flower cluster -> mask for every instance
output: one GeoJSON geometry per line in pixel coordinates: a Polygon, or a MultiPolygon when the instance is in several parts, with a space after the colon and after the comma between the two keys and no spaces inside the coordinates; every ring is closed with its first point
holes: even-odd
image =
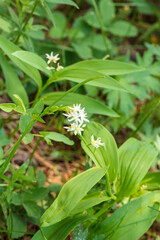
{"type": "Polygon", "coordinates": [[[74,103],[73,107],[67,107],[71,110],[67,113],[62,114],[67,117],[68,121],[71,122],[71,125],[67,127],[63,127],[69,131],[69,132],[73,131],[75,135],[80,134],[81,136],[81,132],[84,131],[84,127],[87,125],[83,123],[85,122],[89,122],[89,120],[87,118],[87,113],[85,112],[85,108],[82,108],[81,110],[81,104],[77,104],[75,105],[74,103]]]}
{"type": "Polygon", "coordinates": [[[104,146],[105,144],[101,142],[101,138],[99,136],[96,141],[95,139],[94,141],[94,137],[92,134],[91,139],[91,144],[96,148],[101,147],[99,146],[104,146]]]}
{"type": "Polygon", "coordinates": [[[50,55],[48,54],[46,54],[46,58],[48,59],[47,64],[49,64],[51,65],[46,68],[49,70],[55,70],[55,68],[57,72],[58,71],[62,69],[63,69],[63,65],[62,67],[58,62],[59,59],[60,61],[59,54],[57,54],[54,56],[52,51],[50,55]],[[56,64],[56,67],[53,67],[53,64],[56,64]]]}

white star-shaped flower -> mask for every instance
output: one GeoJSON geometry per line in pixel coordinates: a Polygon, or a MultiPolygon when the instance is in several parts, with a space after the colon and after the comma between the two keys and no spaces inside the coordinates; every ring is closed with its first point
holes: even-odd
{"type": "Polygon", "coordinates": [[[57,57],[60,55],[58,54],[57,54],[54,56],[52,51],[50,55],[48,54],[46,54],[46,58],[48,59],[48,62],[46,63],[50,64],[50,62],[58,63],[56,62],[61,58],[57,57]]]}
{"type": "Polygon", "coordinates": [[[95,139],[94,141],[94,137],[92,134],[91,139],[91,144],[96,148],[101,147],[99,146],[104,146],[105,144],[101,142],[101,138],[99,136],[96,141],[95,139]]]}
{"type": "Polygon", "coordinates": [[[67,127],[63,127],[68,130],[66,131],[70,131],[68,132],[73,131],[75,135],[80,134],[81,136],[81,132],[85,130],[83,128],[84,126],[79,125],[75,123],[71,124],[71,126],[67,127]]]}
{"type": "Polygon", "coordinates": [[[64,68],[63,67],[61,64],[60,66],[58,62],[56,70],[58,71],[64,68]]]}
{"type": "Polygon", "coordinates": [[[81,104],[75,104],[77,105],[73,104],[73,107],[67,107],[73,111],[81,111],[81,104]]]}

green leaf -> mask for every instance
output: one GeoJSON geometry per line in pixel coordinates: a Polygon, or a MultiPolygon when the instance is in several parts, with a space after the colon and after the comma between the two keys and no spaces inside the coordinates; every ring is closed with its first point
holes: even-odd
{"type": "Polygon", "coordinates": [[[125,21],[120,20],[115,22],[109,26],[108,31],[113,34],[121,37],[125,36],[128,37],[135,37],[138,33],[137,28],[130,23],[125,21]]]}
{"type": "Polygon", "coordinates": [[[72,237],[73,237],[73,240],[87,240],[88,232],[88,228],[84,229],[83,225],[81,224],[74,229],[72,237]]]}
{"type": "Polygon", "coordinates": [[[42,227],[40,232],[40,229],[34,236],[31,240],[44,240],[44,238],[42,235],[41,231],[42,231],[47,240],[65,240],[66,238],[73,229],[77,226],[85,221],[92,219],[94,218],[90,216],[77,215],[79,216],[77,216],[69,217],[55,224],[48,227],[42,227]]]}
{"type": "Polygon", "coordinates": [[[141,185],[145,185],[148,190],[156,190],[160,189],[160,172],[151,172],[147,173],[143,180],[142,179],[141,185]]]}
{"type": "Polygon", "coordinates": [[[21,60],[21,61],[26,63],[40,70],[48,75],[49,75],[49,70],[47,70],[47,66],[48,66],[47,64],[41,57],[34,53],[26,51],[17,51],[13,53],[12,54],[12,55],[21,60]]]}
{"type": "MultiPolygon", "coordinates": [[[[23,133],[27,127],[28,125],[31,121],[31,119],[29,115],[23,115],[20,117],[19,126],[21,133],[23,133]]],[[[27,131],[30,132],[32,128],[27,131]]]]}
{"type": "MultiPolygon", "coordinates": [[[[101,51],[106,51],[106,45],[105,47],[103,36],[100,34],[95,34],[95,33],[91,35],[90,36],[83,40],[83,42],[93,48],[101,51]]],[[[108,46],[111,49],[112,48],[110,40],[106,37],[106,39],[108,46]]]]}
{"type": "Polygon", "coordinates": [[[0,109],[1,109],[6,112],[11,112],[13,110],[16,112],[23,114],[25,114],[24,109],[20,106],[16,106],[15,104],[11,103],[2,103],[4,104],[0,104],[0,109]]]}
{"type": "Polygon", "coordinates": [[[57,4],[64,4],[73,6],[77,8],[78,9],[80,8],[78,6],[74,1],[70,0],[46,0],[47,2],[57,4]]]}
{"type": "Polygon", "coordinates": [[[46,14],[51,21],[54,26],[55,26],[55,23],[53,15],[52,10],[46,0],[41,0],[42,4],[43,7],[46,12],[46,14]]]}
{"type": "Polygon", "coordinates": [[[94,10],[92,9],[91,9],[85,14],[84,18],[84,21],[90,26],[95,28],[100,29],[100,25],[96,14],[94,10]]]}
{"type": "Polygon", "coordinates": [[[32,134],[26,134],[23,139],[23,141],[26,145],[27,144],[31,143],[34,137],[34,135],[32,134]]]}
{"type": "Polygon", "coordinates": [[[23,206],[26,211],[28,216],[36,218],[40,218],[42,213],[42,208],[36,204],[36,203],[32,201],[28,201],[28,202],[23,203],[23,206]]]}
{"type": "Polygon", "coordinates": [[[10,25],[9,21],[7,21],[2,18],[0,18],[0,29],[1,29],[6,32],[9,33],[11,30],[11,23],[10,25]]]}
{"type": "Polygon", "coordinates": [[[77,69],[75,68],[69,67],[71,68],[66,68],[58,72],[50,79],[50,83],[58,81],[67,80],[80,83],[81,82],[88,79],[94,78],[96,78],[91,81],[87,82],[86,84],[98,87],[106,88],[111,89],[115,89],[121,91],[127,91],[119,82],[108,76],[105,76],[104,74],[97,71],[91,70],[86,68],[80,68],[78,65],[77,69]]]}
{"type": "Polygon", "coordinates": [[[0,147],[10,144],[11,141],[9,140],[5,133],[4,128],[0,128],[0,147]]]}
{"type": "Polygon", "coordinates": [[[112,198],[107,196],[107,195],[102,192],[96,192],[94,193],[88,194],[85,198],[80,201],[72,211],[72,214],[76,214],[82,212],[87,209],[99,204],[102,202],[107,201],[112,199],[112,198]]]}
{"type": "Polygon", "coordinates": [[[97,166],[104,167],[108,167],[107,171],[109,175],[110,184],[114,181],[115,177],[116,179],[119,164],[118,161],[118,151],[116,143],[113,137],[107,129],[100,124],[96,123],[89,123],[85,128],[83,135],[83,138],[81,142],[82,147],[86,153],[94,162],[97,166]],[[91,143],[91,138],[92,134],[93,135],[95,140],[99,137],[100,137],[103,144],[104,142],[105,146],[100,146],[99,148],[95,148],[91,143]],[[84,138],[85,142],[83,140],[84,138]]]}
{"type": "Polygon", "coordinates": [[[15,110],[16,106],[15,104],[11,103],[3,103],[1,104],[0,105],[0,109],[1,109],[6,112],[12,112],[10,111],[15,110]]]}
{"type": "Polygon", "coordinates": [[[16,100],[19,105],[22,109],[24,114],[26,113],[26,109],[22,99],[16,94],[13,94],[13,96],[16,100]]]}
{"type": "Polygon", "coordinates": [[[44,137],[47,142],[49,141],[50,142],[49,140],[52,140],[58,142],[62,142],[68,145],[73,145],[74,143],[74,142],[64,135],[56,132],[40,132],[40,134],[44,137]]]}
{"type": "MultiPolygon", "coordinates": [[[[67,106],[75,104],[81,104],[83,108],[84,106],[87,113],[96,114],[101,114],[107,116],[116,117],[120,116],[119,115],[100,101],[97,100],[84,95],[79,94],[75,93],[70,93],[65,96],[59,101],[55,104],[58,106],[60,105],[67,106]]],[[[48,105],[52,105],[52,103],[56,101],[64,92],[54,92],[52,93],[48,93],[43,95],[42,98],[44,102],[44,104],[48,105]]]]}
{"type": "Polygon", "coordinates": [[[103,20],[103,21],[106,26],[110,25],[110,24],[115,16],[115,8],[113,3],[112,0],[101,0],[100,3],[100,10],[103,20]]]}
{"type": "Polygon", "coordinates": [[[0,147],[0,159],[3,155],[3,149],[4,148],[0,147]]]}
{"type": "MultiPolygon", "coordinates": [[[[24,235],[27,231],[27,225],[25,221],[19,216],[17,214],[13,213],[11,216],[12,220],[11,219],[12,223],[12,235],[11,233],[12,238],[16,239],[24,235]]],[[[7,225],[9,225],[9,220],[8,218],[7,225]]]]}
{"type": "Polygon", "coordinates": [[[77,43],[73,42],[72,44],[71,42],[71,45],[74,49],[76,53],[77,53],[80,58],[84,59],[88,59],[93,57],[91,48],[87,45],[84,43],[77,43]]]}
{"type": "Polygon", "coordinates": [[[58,39],[62,37],[65,37],[65,30],[67,22],[67,20],[65,16],[65,15],[58,11],[55,11],[53,14],[54,18],[55,26],[50,29],[50,36],[54,38],[54,39],[58,39]]]}
{"type": "Polygon", "coordinates": [[[139,239],[148,229],[156,218],[159,212],[158,210],[159,206],[160,205],[155,202],[160,202],[160,192],[155,192],[146,194],[139,198],[134,200],[123,206],[117,210],[108,218],[98,225],[94,232],[97,234],[105,234],[105,239],[116,240],[129,240],[127,239],[135,240],[139,239]]]}
{"type": "Polygon", "coordinates": [[[133,138],[129,138],[119,149],[119,161],[120,165],[119,172],[117,188],[117,194],[119,198],[126,196],[126,197],[132,194],[138,186],[138,185],[142,179],[143,179],[156,156],[157,156],[157,152],[154,147],[146,143],[133,138]]]}
{"type": "Polygon", "coordinates": [[[42,112],[44,107],[44,103],[42,99],[40,99],[34,106],[32,109],[32,114],[41,114],[41,112],[42,112]]]}
{"type": "Polygon", "coordinates": [[[144,69],[133,64],[130,64],[123,62],[111,60],[102,60],[99,59],[95,60],[91,60],[81,61],[72,65],[71,65],[63,70],[74,69],[85,69],[98,72],[99,73],[101,73],[105,75],[119,75],[130,74],[128,73],[143,71],[144,69]]]}
{"type": "Polygon", "coordinates": [[[0,47],[14,63],[36,82],[36,84],[40,87],[42,86],[42,82],[41,77],[38,71],[32,66],[31,66],[28,64],[21,61],[12,55],[13,52],[21,50],[20,48],[5,38],[1,36],[0,37],[0,47]]]}
{"type": "Polygon", "coordinates": [[[35,201],[42,200],[47,196],[48,192],[48,190],[46,188],[42,187],[38,188],[37,188],[30,190],[27,191],[29,192],[25,192],[22,198],[23,203],[30,201],[35,201]]]}
{"type": "Polygon", "coordinates": [[[0,63],[4,74],[5,80],[6,89],[8,94],[13,101],[14,102],[15,102],[15,98],[12,96],[15,94],[17,94],[23,101],[26,106],[30,105],[29,104],[28,97],[26,92],[22,84],[17,75],[10,64],[8,62],[4,56],[0,52],[0,63]]]}
{"type": "Polygon", "coordinates": [[[71,212],[79,202],[95,184],[105,175],[106,169],[97,167],[94,167],[78,175],[70,180],[66,183],[65,183],[56,199],[53,203],[42,216],[40,222],[41,222],[41,226],[47,226],[52,225],[52,224],[57,222],[70,215],[71,212]]]}

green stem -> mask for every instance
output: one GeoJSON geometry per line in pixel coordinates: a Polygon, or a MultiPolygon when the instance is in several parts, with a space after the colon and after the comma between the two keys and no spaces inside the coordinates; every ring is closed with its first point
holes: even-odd
{"type": "Polygon", "coordinates": [[[79,135],[79,137],[85,144],[89,149],[95,158],[98,164],[102,169],[103,167],[95,155],[91,148],[90,148],[88,143],[87,143],[82,135],[79,135]]]}
{"type": "Polygon", "coordinates": [[[111,191],[111,186],[110,186],[108,173],[106,172],[105,176],[106,180],[107,190],[110,197],[113,197],[113,195],[111,191]]]}
{"type": "Polygon", "coordinates": [[[16,151],[23,138],[31,127],[32,126],[33,126],[35,122],[31,121],[26,128],[22,135],[17,142],[16,142],[12,151],[3,164],[0,169],[0,176],[2,176],[2,175],[6,170],[8,166],[16,151]]]}
{"type": "MultiPolygon", "coordinates": [[[[43,141],[43,139],[44,138],[40,137],[37,142],[35,146],[29,159],[29,163],[31,163],[33,157],[36,150],[37,150],[38,146],[42,139],[43,141]]],[[[44,129],[44,131],[47,131],[50,126],[51,125],[53,121],[56,117],[58,113],[57,111],[52,117],[47,125],[44,129]]]]}
{"type": "Polygon", "coordinates": [[[103,23],[102,22],[100,13],[95,0],[92,0],[94,8],[95,8],[95,10],[99,23],[103,39],[105,47],[106,47],[106,51],[107,50],[109,55],[111,55],[111,52],[108,45],[105,32],[103,27],[103,23]]]}
{"type": "Polygon", "coordinates": [[[15,44],[17,44],[19,39],[22,34],[22,33],[27,25],[34,12],[36,8],[38,3],[39,3],[39,0],[36,0],[31,12],[28,17],[23,27],[16,40],[15,39],[15,44]]]}
{"type": "Polygon", "coordinates": [[[113,205],[115,202],[115,200],[111,200],[111,201],[109,204],[108,201],[105,205],[107,206],[104,207],[94,215],[96,218],[99,218],[104,212],[109,211],[109,210],[113,205]]]}

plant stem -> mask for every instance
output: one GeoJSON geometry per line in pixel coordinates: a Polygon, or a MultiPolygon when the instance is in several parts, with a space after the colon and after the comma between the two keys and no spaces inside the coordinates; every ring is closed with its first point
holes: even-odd
{"type": "Polygon", "coordinates": [[[35,122],[31,121],[26,128],[22,135],[17,142],[16,142],[12,151],[3,164],[0,169],[0,176],[5,172],[9,164],[17,149],[23,138],[31,127],[32,126],[33,126],[35,122]]]}
{"type": "Polygon", "coordinates": [[[106,47],[106,51],[107,50],[109,55],[111,55],[111,52],[108,45],[105,32],[104,30],[102,21],[100,13],[95,0],[92,0],[94,8],[95,8],[95,10],[99,23],[103,39],[105,47],[106,47]]]}
{"type": "Polygon", "coordinates": [[[115,202],[115,200],[111,200],[111,201],[109,204],[108,202],[104,205],[107,205],[106,208],[104,207],[94,215],[94,216],[98,218],[99,217],[105,212],[111,208],[115,202]]]}
{"type": "MultiPolygon", "coordinates": [[[[43,139],[44,138],[40,137],[37,142],[35,146],[29,159],[29,164],[30,164],[36,150],[37,150],[38,146],[42,139],[43,141],[43,139]]],[[[44,129],[44,131],[47,131],[48,129],[52,123],[54,119],[55,119],[58,114],[58,112],[56,112],[52,117],[47,125],[44,129]]]]}
{"type": "Polygon", "coordinates": [[[17,44],[19,39],[23,32],[28,23],[34,12],[36,8],[38,3],[39,3],[39,0],[36,0],[31,12],[28,17],[23,27],[16,40],[15,39],[15,44],[17,44]]]}
{"type": "Polygon", "coordinates": [[[107,190],[110,197],[113,197],[113,195],[111,191],[111,186],[110,186],[108,173],[106,172],[105,176],[106,180],[107,190]]]}

